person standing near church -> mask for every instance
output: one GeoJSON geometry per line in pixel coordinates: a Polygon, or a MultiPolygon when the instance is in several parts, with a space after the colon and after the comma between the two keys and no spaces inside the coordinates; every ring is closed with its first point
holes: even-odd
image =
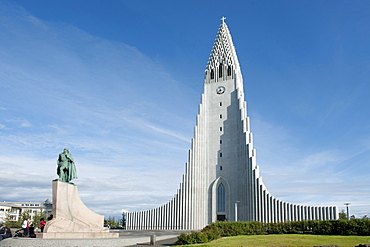
{"type": "Polygon", "coordinates": [[[44,218],[42,218],[40,219],[40,223],[39,227],[41,230],[42,233],[46,224],[46,221],[45,223],[44,218]]]}
{"type": "Polygon", "coordinates": [[[53,219],[53,214],[49,214],[51,215],[47,218],[47,221],[49,221],[53,219]]]}
{"type": "Polygon", "coordinates": [[[28,236],[29,235],[29,231],[30,223],[29,218],[27,218],[23,221],[22,226],[23,230],[23,234],[24,236],[28,236]]]}

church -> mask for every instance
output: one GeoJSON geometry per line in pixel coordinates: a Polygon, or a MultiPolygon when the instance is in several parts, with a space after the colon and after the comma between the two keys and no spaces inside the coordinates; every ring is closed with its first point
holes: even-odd
{"type": "Polygon", "coordinates": [[[150,210],[127,213],[126,226],[128,230],[163,230],[168,229],[177,230],[198,230],[213,222],[220,220],[237,221],[284,222],[289,221],[338,219],[338,210],[336,206],[308,206],[294,204],[280,200],[269,193],[259,174],[259,167],[256,162],[256,151],[253,147],[253,136],[250,129],[250,120],[247,114],[246,102],[244,98],[243,79],[235,48],[228,27],[225,22],[225,18],[221,18],[222,22],[219,28],[204,74],[204,90],[196,119],[196,123],[184,175],[180,187],[173,198],[162,206],[150,210]]]}

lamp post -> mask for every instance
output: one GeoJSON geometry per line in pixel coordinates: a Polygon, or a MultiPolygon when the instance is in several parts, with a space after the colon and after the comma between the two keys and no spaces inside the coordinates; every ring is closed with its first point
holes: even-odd
{"type": "Polygon", "coordinates": [[[238,203],[241,201],[235,201],[235,220],[237,223],[238,220],[238,216],[237,218],[238,214],[238,203]]]}
{"type": "Polygon", "coordinates": [[[349,213],[349,207],[350,203],[346,202],[348,203],[344,203],[345,206],[346,204],[347,216],[347,220],[351,219],[350,218],[349,213]]]}

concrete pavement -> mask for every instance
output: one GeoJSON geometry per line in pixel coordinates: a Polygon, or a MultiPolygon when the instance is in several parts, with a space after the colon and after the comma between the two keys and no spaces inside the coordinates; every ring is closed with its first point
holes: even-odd
{"type": "Polygon", "coordinates": [[[0,247],[69,247],[113,247],[144,246],[148,246],[150,241],[150,236],[155,233],[156,237],[156,246],[170,246],[177,240],[177,236],[186,231],[137,231],[115,230],[111,230],[111,232],[119,232],[119,238],[113,239],[48,239],[26,238],[11,238],[0,241],[0,247]]]}

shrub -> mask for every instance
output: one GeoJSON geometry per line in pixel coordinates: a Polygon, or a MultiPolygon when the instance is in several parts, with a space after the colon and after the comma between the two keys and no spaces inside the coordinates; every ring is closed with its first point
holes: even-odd
{"type": "Polygon", "coordinates": [[[250,234],[262,235],[260,234],[266,234],[267,230],[266,232],[266,224],[260,222],[254,221],[253,222],[249,222],[250,228],[251,228],[253,233],[250,234]]]}
{"type": "Polygon", "coordinates": [[[333,231],[332,228],[331,222],[329,221],[316,221],[316,224],[314,224],[312,230],[313,234],[322,235],[331,235],[333,231]]]}
{"type": "Polygon", "coordinates": [[[364,236],[370,236],[370,220],[366,219],[360,219],[362,220],[358,220],[357,225],[357,235],[364,236]]]}
{"type": "Polygon", "coordinates": [[[198,244],[196,243],[206,243],[217,239],[221,237],[221,231],[219,228],[212,226],[211,227],[207,226],[202,231],[198,232],[193,231],[189,234],[181,233],[178,239],[175,243],[175,245],[198,244]]]}
{"type": "Polygon", "coordinates": [[[189,244],[204,243],[204,241],[205,239],[200,236],[201,232],[193,232],[189,234],[181,233],[178,239],[175,243],[175,245],[184,245],[189,244]]]}
{"type": "Polygon", "coordinates": [[[187,234],[182,233],[175,244],[180,245],[203,243],[209,242],[218,238],[228,236],[246,235],[271,234],[294,234],[298,233],[303,234],[332,235],[355,235],[370,236],[370,220],[366,219],[353,219],[351,220],[316,220],[279,223],[244,222],[232,222],[222,221],[213,223],[205,227],[199,232],[194,232],[187,234]]]}

